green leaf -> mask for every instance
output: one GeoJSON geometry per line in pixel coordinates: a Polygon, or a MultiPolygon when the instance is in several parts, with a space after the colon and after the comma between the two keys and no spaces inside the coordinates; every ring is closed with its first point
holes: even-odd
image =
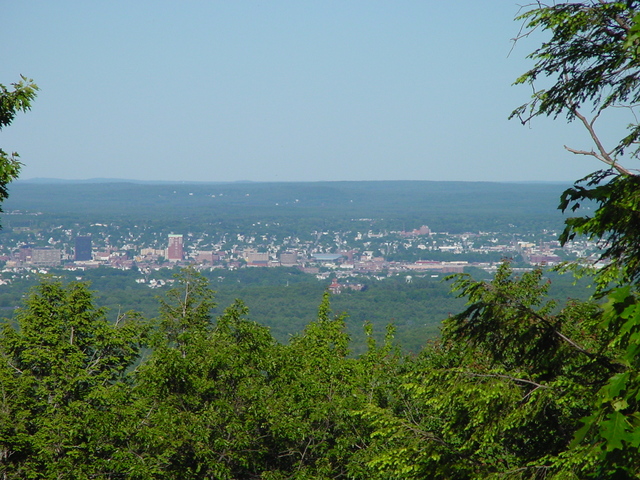
{"type": "Polygon", "coordinates": [[[601,422],[601,428],[600,432],[603,439],[606,441],[605,446],[606,451],[612,451],[618,449],[623,449],[623,441],[632,441],[632,437],[628,431],[630,426],[623,414],[618,411],[615,411],[607,416],[607,419],[601,422]]]}
{"type": "Polygon", "coordinates": [[[629,372],[625,372],[620,374],[615,375],[610,379],[608,384],[606,390],[608,394],[605,398],[605,401],[611,400],[619,396],[621,391],[623,391],[626,387],[630,374],[629,372]]]}

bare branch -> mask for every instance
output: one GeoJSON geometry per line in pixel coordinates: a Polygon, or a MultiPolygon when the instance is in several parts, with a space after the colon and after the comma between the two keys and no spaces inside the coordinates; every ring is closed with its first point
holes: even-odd
{"type": "MultiPolygon", "coordinates": [[[[515,47],[517,42],[521,39],[527,37],[533,33],[537,28],[525,30],[525,25],[524,21],[521,25],[517,35],[513,38],[511,40],[512,45],[507,56],[508,57],[510,56],[515,47]]],[[[525,6],[520,6],[516,15],[517,18],[523,9],[527,8],[532,6],[532,4],[525,6]]],[[[536,8],[541,8],[541,3],[536,1],[536,8]]]]}
{"type": "MultiPolygon", "coordinates": [[[[615,18],[616,23],[623,29],[628,32],[630,30],[631,26],[626,19],[625,19],[619,15],[616,15],[615,18]]],[[[599,0],[600,5],[606,5],[608,2],[604,0],[599,0]]]]}
{"type": "Polygon", "coordinates": [[[25,373],[10,362],[7,362],[7,366],[8,365],[17,371],[17,372],[21,374],[25,373]]]}
{"type": "Polygon", "coordinates": [[[605,159],[602,158],[602,157],[592,150],[591,151],[579,150],[574,149],[569,147],[566,145],[564,145],[564,148],[571,153],[583,155],[593,156],[599,160],[605,163],[607,163],[605,159]]]}
{"type": "Polygon", "coordinates": [[[519,383],[523,383],[531,385],[537,388],[541,388],[543,389],[550,388],[549,386],[543,385],[532,381],[519,378],[508,375],[500,374],[479,374],[467,372],[467,375],[478,377],[500,378],[510,380],[519,383]]]}
{"type": "Polygon", "coordinates": [[[583,124],[589,133],[597,148],[598,152],[590,151],[576,150],[565,146],[565,148],[572,153],[592,156],[613,168],[622,175],[632,176],[636,175],[629,170],[617,162],[604,147],[594,128],[594,124],[599,115],[597,115],[590,121],[573,106],[572,112],[583,124]]]}

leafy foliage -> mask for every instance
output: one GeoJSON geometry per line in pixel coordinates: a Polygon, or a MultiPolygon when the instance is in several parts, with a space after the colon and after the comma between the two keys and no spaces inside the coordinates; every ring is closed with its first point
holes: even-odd
{"type": "Polygon", "coordinates": [[[591,216],[574,217],[566,220],[566,226],[560,238],[561,242],[565,243],[579,235],[585,235],[592,239],[600,240],[603,247],[602,258],[610,262],[600,275],[600,285],[604,286],[613,281],[637,283],[640,279],[640,245],[637,240],[640,236],[640,178],[636,176],[618,175],[613,176],[611,170],[595,172],[582,180],[587,186],[577,184],[564,192],[560,206],[564,210],[578,211],[585,203],[598,205],[595,213],[591,216]]]}
{"type": "Polygon", "coordinates": [[[596,206],[594,215],[568,218],[561,239],[563,243],[581,234],[601,241],[604,251],[601,258],[609,263],[597,276],[601,296],[613,281],[619,287],[608,291],[607,301],[601,315],[587,317],[582,323],[594,327],[592,338],[597,339],[593,347],[579,347],[581,352],[606,369],[590,384],[599,390],[589,393],[590,404],[581,428],[575,432],[573,443],[557,456],[553,463],[559,475],[573,474],[581,478],[637,478],[640,474],[638,452],[640,440],[638,369],[637,360],[640,349],[640,316],[637,304],[637,286],[640,278],[638,222],[640,184],[636,170],[621,164],[624,154],[635,160],[639,154],[640,126],[634,117],[625,136],[619,138],[613,148],[605,148],[593,126],[603,111],[613,107],[626,107],[633,111],[640,99],[640,82],[638,56],[640,41],[640,14],[635,1],[622,2],[592,1],[575,3],[560,3],[549,6],[533,5],[521,18],[525,20],[525,29],[541,28],[551,33],[551,38],[529,56],[535,61],[534,67],[515,82],[534,84],[540,75],[551,79],[552,87],[535,92],[531,101],[515,110],[512,115],[520,117],[525,123],[535,116],[566,114],[569,121],[578,119],[588,131],[596,147],[595,151],[567,149],[574,153],[592,156],[608,165],[608,169],[591,173],[562,194],[560,209],[580,212],[585,203],[596,206]],[[591,121],[580,111],[584,106],[594,113],[591,121]]]}
{"type": "Polygon", "coordinates": [[[576,436],[574,444],[587,446],[590,455],[598,460],[599,468],[598,473],[627,478],[634,478],[640,475],[640,457],[639,453],[640,441],[640,416],[638,412],[640,404],[640,304],[636,295],[628,286],[611,291],[604,308],[601,329],[610,333],[609,345],[617,354],[615,358],[618,369],[610,375],[595,397],[594,408],[591,414],[582,420],[584,425],[576,436]]]}
{"type": "MultiPolygon", "coordinates": [[[[20,111],[27,112],[31,107],[31,102],[35,99],[38,88],[33,81],[22,76],[20,81],[11,85],[14,89],[10,89],[0,83],[0,130],[9,125],[14,119],[16,114],[20,111]]],[[[8,198],[8,194],[7,185],[18,177],[20,170],[21,164],[18,159],[19,155],[14,152],[9,154],[0,148],[0,203],[8,198]]]]}
{"type": "MultiPolygon", "coordinates": [[[[574,120],[582,106],[599,113],[612,106],[635,105],[640,102],[640,80],[636,58],[630,54],[626,43],[630,31],[635,25],[635,2],[599,1],[561,2],[550,5],[534,4],[517,19],[524,22],[524,35],[533,30],[539,29],[550,34],[550,38],[528,56],[536,65],[516,80],[516,84],[529,84],[535,89],[531,100],[515,110],[510,116],[519,118],[525,123],[534,117],[542,115],[555,117],[564,113],[569,121],[574,120]],[[535,87],[540,77],[551,79],[552,86],[537,91],[535,87]]],[[[618,155],[623,154],[626,148],[635,144],[640,134],[640,126],[631,124],[627,135],[619,140],[613,152],[618,155]]]]}
{"type": "Polygon", "coordinates": [[[179,347],[188,343],[191,336],[204,334],[210,325],[211,319],[210,310],[216,306],[213,300],[214,292],[208,288],[208,281],[193,268],[189,267],[174,275],[177,285],[168,291],[165,298],[160,298],[160,318],[159,331],[162,335],[162,341],[167,341],[171,344],[179,347]]]}
{"type": "MultiPolygon", "coordinates": [[[[553,37],[531,56],[537,65],[518,81],[535,81],[539,75],[556,76],[555,84],[515,111],[515,115],[567,115],[585,122],[598,148],[596,155],[613,169],[595,173],[565,192],[560,208],[578,210],[584,200],[597,203],[594,216],[569,219],[562,240],[581,234],[605,241],[605,254],[613,261],[599,281],[616,278],[622,285],[608,291],[604,304],[576,300],[561,305],[549,298],[549,282],[539,270],[516,275],[505,262],[491,281],[477,281],[466,275],[454,276],[454,289],[468,301],[466,309],[444,321],[441,339],[425,346],[419,355],[402,358],[393,344],[393,328],[389,328],[382,346],[376,344],[370,323],[364,326],[368,349],[358,357],[351,354],[345,314],[334,315],[325,292],[315,320],[287,343],[277,343],[268,329],[248,319],[248,308],[238,299],[216,319],[212,318],[213,294],[206,279],[192,269],[183,270],[160,303],[159,318],[149,326],[132,313],[110,324],[84,284],[47,280],[36,287],[17,316],[17,326],[5,325],[0,336],[0,473],[6,478],[223,478],[303,479],[312,478],[410,479],[414,478],[487,479],[623,479],[640,477],[640,301],[638,294],[637,178],[601,147],[592,126],[577,109],[588,103],[597,113],[620,102],[636,103],[638,86],[635,71],[639,37],[634,2],[592,2],[534,5],[523,16],[529,28],[549,29],[553,37]]],[[[612,151],[619,156],[635,142],[640,130],[635,124],[612,151]]]]}
{"type": "Polygon", "coordinates": [[[563,2],[550,5],[533,5],[519,18],[525,23],[523,36],[539,28],[552,36],[529,56],[535,63],[532,68],[516,80],[517,85],[528,82],[535,90],[530,101],[514,110],[511,116],[520,118],[524,124],[538,116],[554,116],[565,114],[569,121],[577,120],[583,124],[594,143],[596,149],[580,150],[566,147],[570,152],[594,157],[608,165],[607,170],[597,171],[580,180],[562,194],[560,208],[564,211],[579,211],[581,206],[595,204],[597,208],[594,215],[569,218],[560,239],[563,244],[579,235],[602,240],[604,250],[602,258],[611,262],[600,276],[599,286],[603,289],[610,281],[637,282],[640,277],[640,266],[638,262],[637,233],[640,185],[635,170],[623,165],[625,152],[630,159],[637,159],[639,153],[640,127],[635,116],[631,117],[627,134],[616,140],[614,147],[606,147],[599,137],[594,123],[606,109],[625,107],[632,112],[640,100],[640,79],[637,52],[638,34],[636,2],[587,1],[571,3],[563,2]],[[541,91],[534,88],[541,77],[552,84],[541,91]],[[582,110],[589,110],[594,116],[589,120],[582,110]]]}
{"type": "Polygon", "coordinates": [[[382,345],[378,346],[369,324],[365,327],[368,349],[358,357],[350,356],[345,314],[334,315],[325,293],[315,319],[287,344],[278,344],[267,329],[248,319],[246,306],[237,300],[216,320],[212,319],[213,294],[204,278],[191,269],[184,270],[161,303],[159,320],[148,326],[131,313],[114,325],[107,322],[84,284],[48,280],[37,287],[18,316],[18,326],[6,325],[0,338],[2,403],[0,436],[1,470],[7,477],[74,478],[80,476],[150,478],[466,478],[538,478],[542,471],[560,478],[586,478],[604,471],[624,471],[636,454],[637,343],[636,302],[623,290],[602,309],[592,303],[572,302],[561,308],[545,298],[549,286],[539,270],[515,277],[506,263],[491,282],[478,282],[465,275],[456,276],[455,288],[471,302],[465,311],[446,320],[441,341],[428,344],[418,356],[402,358],[393,343],[393,328],[389,329],[382,345]],[[149,337],[151,351],[139,349],[149,337]]]}
{"type": "Polygon", "coordinates": [[[597,338],[599,309],[591,303],[573,303],[559,310],[545,298],[547,285],[541,282],[541,272],[533,271],[515,279],[506,263],[491,282],[477,282],[466,276],[458,276],[454,286],[469,299],[469,306],[465,311],[446,320],[441,340],[425,349],[417,360],[408,365],[402,381],[403,403],[394,409],[368,408],[365,414],[376,428],[374,437],[381,441],[369,463],[390,478],[536,478],[540,475],[554,474],[561,478],[570,478],[575,465],[566,467],[561,459],[581,425],[579,419],[591,411],[591,400],[610,374],[619,370],[607,349],[606,338],[597,338]]]}
{"type": "Polygon", "coordinates": [[[117,428],[127,415],[127,370],[138,358],[143,326],[134,315],[121,318],[117,325],[107,323],[102,311],[93,306],[92,297],[85,285],[77,283],[66,286],[51,279],[34,288],[18,318],[18,330],[6,325],[0,337],[2,410],[0,445],[0,472],[11,478],[75,478],[86,475],[88,471],[111,471],[120,469],[122,438],[117,428]]]}

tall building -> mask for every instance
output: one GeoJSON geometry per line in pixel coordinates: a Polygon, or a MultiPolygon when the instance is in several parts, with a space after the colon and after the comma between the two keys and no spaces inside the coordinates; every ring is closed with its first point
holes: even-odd
{"type": "Polygon", "coordinates": [[[298,256],[297,252],[293,251],[293,252],[288,251],[286,252],[282,252],[279,257],[281,265],[286,266],[294,266],[296,265],[298,260],[298,256]]]}
{"type": "Polygon", "coordinates": [[[258,252],[257,249],[249,248],[244,250],[243,254],[243,258],[249,263],[264,262],[269,262],[269,254],[266,252],[258,252]]]}
{"type": "Polygon", "coordinates": [[[29,263],[31,262],[32,252],[32,246],[30,245],[24,245],[19,248],[17,255],[17,260],[18,260],[23,263],[29,263]]]}
{"type": "Polygon", "coordinates": [[[167,259],[170,261],[181,261],[183,258],[183,235],[179,234],[169,234],[168,239],[169,242],[167,252],[167,259]]]}
{"type": "Polygon", "coordinates": [[[42,248],[33,248],[31,254],[31,264],[35,266],[57,266],[61,264],[61,250],[48,247],[42,248]]]}
{"type": "Polygon", "coordinates": [[[75,250],[74,261],[90,261],[92,258],[92,243],[91,236],[78,236],[75,240],[75,250]]]}

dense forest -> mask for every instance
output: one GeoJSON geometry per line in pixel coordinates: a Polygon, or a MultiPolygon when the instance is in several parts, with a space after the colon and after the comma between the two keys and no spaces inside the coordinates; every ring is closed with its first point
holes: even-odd
{"type": "MultiPolygon", "coordinates": [[[[159,320],[149,322],[132,313],[120,315],[115,323],[107,321],[84,284],[47,280],[36,286],[17,316],[18,329],[6,328],[1,341],[6,361],[3,365],[5,471],[19,477],[35,476],[74,478],[92,473],[107,477],[115,471],[132,478],[176,477],[187,478],[288,478],[293,471],[298,478],[375,477],[389,478],[397,448],[408,456],[402,468],[421,475],[440,464],[449,465],[446,453],[452,446],[422,438],[432,427],[428,405],[437,397],[453,421],[478,400],[455,390],[466,386],[485,395],[502,395],[506,386],[513,402],[523,388],[509,376],[495,373],[489,358],[478,357],[478,348],[469,342],[456,342],[463,316],[447,320],[443,340],[425,347],[419,356],[403,357],[394,345],[392,327],[383,342],[376,342],[366,326],[367,350],[355,358],[350,353],[345,315],[332,315],[326,293],[314,320],[287,343],[277,342],[267,328],[247,319],[245,305],[235,301],[215,321],[210,317],[214,299],[207,280],[193,270],[184,270],[161,301],[159,320]],[[466,378],[465,362],[485,362],[483,369],[466,378]],[[429,445],[435,450],[421,461],[412,458],[429,445]],[[393,426],[405,432],[406,438],[398,438],[393,426]],[[445,400],[463,405],[447,406],[445,400]]],[[[527,288],[525,304],[508,307],[516,310],[538,302],[546,287],[537,285],[541,272],[527,274],[520,280],[511,280],[507,264],[492,284],[517,298],[527,288]]],[[[555,315],[570,324],[598,307],[588,304],[571,304],[555,315]]],[[[496,344],[502,333],[491,326],[486,341],[497,356],[525,346],[496,344]]],[[[455,457],[467,449],[478,449],[477,440],[457,440],[455,457]]],[[[603,374],[586,356],[574,368],[594,368],[593,375],[603,374]]],[[[574,356],[572,351],[559,343],[553,357],[574,356]]],[[[509,443],[532,442],[523,428],[509,443]]],[[[515,423],[540,421],[519,411],[515,423]]],[[[486,284],[464,285],[466,277],[459,277],[460,286],[468,292],[486,284]]],[[[547,448],[545,437],[527,448],[547,448]]],[[[488,426],[468,424],[463,429],[483,429],[488,426]]],[[[568,373],[562,382],[579,382],[568,373]]],[[[443,431],[443,442],[454,442],[443,431]]],[[[559,408],[543,400],[546,409],[559,408]]],[[[516,315],[528,317],[532,312],[522,311],[516,315]]],[[[441,423],[437,430],[454,426],[441,423]]],[[[517,459],[519,451],[508,453],[517,459]]],[[[491,411],[496,405],[484,404],[491,411]]]]}
{"type": "Polygon", "coordinates": [[[208,280],[192,269],[183,270],[160,301],[158,318],[150,321],[133,312],[121,313],[114,323],[107,320],[84,283],[48,279],[37,284],[16,316],[17,326],[5,326],[0,343],[4,360],[1,367],[3,472],[10,478],[76,478],[124,476],[128,478],[447,478],[485,478],[506,467],[528,469],[527,464],[561,451],[572,439],[579,419],[588,415],[596,390],[619,368],[611,335],[598,335],[602,309],[592,302],[571,302],[561,309],[545,298],[549,284],[538,270],[515,279],[506,263],[490,283],[472,281],[467,275],[458,276],[455,287],[473,301],[466,311],[445,320],[441,339],[424,346],[418,355],[403,356],[394,341],[393,325],[380,343],[373,338],[370,325],[365,324],[366,350],[353,356],[344,314],[333,315],[328,292],[324,294],[315,319],[287,342],[277,342],[268,328],[248,319],[246,306],[238,300],[213,319],[214,298],[208,280]]]}
{"type": "MultiPolygon", "coordinates": [[[[561,242],[582,234],[602,241],[606,266],[595,274],[595,298],[558,303],[551,297],[549,280],[540,269],[516,275],[506,262],[489,281],[462,274],[453,277],[453,289],[467,304],[443,320],[441,335],[413,355],[403,355],[395,345],[393,326],[377,341],[369,324],[364,324],[365,350],[353,355],[345,314],[333,312],[330,295],[324,292],[313,320],[287,342],[277,341],[268,328],[249,319],[245,303],[235,299],[217,315],[211,282],[193,269],[184,269],[161,298],[154,320],[134,312],[121,312],[111,323],[85,283],[45,278],[34,287],[12,322],[6,322],[0,334],[0,473],[4,478],[263,479],[347,478],[356,479],[571,479],[631,479],[640,477],[640,300],[637,289],[640,278],[640,176],[624,164],[638,155],[640,125],[634,122],[615,145],[605,149],[594,126],[601,112],[619,106],[635,107],[640,101],[640,14],[635,1],[532,4],[522,11],[523,34],[537,28],[551,35],[530,57],[534,64],[517,82],[534,84],[539,77],[549,77],[550,85],[513,113],[525,123],[537,116],[565,114],[588,129],[596,149],[571,151],[603,161],[607,166],[565,190],[560,205],[567,213],[578,212],[566,220],[561,242]],[[580,216],[584,201],[596,206],[589,215],[580,216]]],[[[28,109],[37,87],[25,79],[10,90],[2,86],[0,128],[9,124],[17,111],[28,109]]],[[[16,177],[20,168],[16,157],[0,152],[2,186],[16,177]]]]}

